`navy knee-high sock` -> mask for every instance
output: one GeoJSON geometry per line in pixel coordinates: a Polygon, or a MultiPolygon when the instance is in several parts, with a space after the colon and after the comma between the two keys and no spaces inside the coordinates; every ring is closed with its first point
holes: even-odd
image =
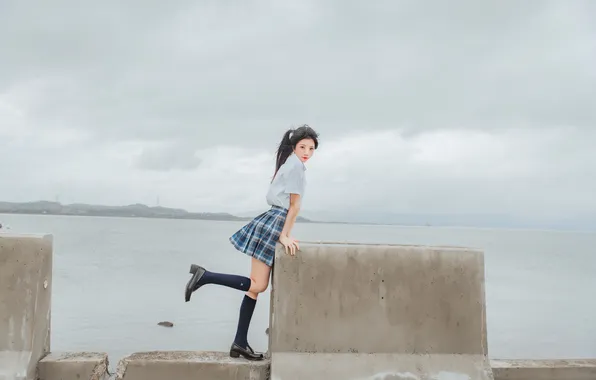
{"type": "Polygon", "coordinates": [[[243,276],[205,271],[202,277],[198,282],[195,288],[196,290],[200,286],[208,284],[215,284],[225,286],[239,290],[246,291],[250,290],[251,282],[250,278],[243,276]]]}
{"type": "Polygon", "coordinates": [[[250,323],[255,307],[256,303],[256,299],[253,299],[246,294],[241,304],[238,323],[236,335],[234,342],[241,347],[246,348],[248,347],[248,343],[247,339],[248,331],[250,323]]]}

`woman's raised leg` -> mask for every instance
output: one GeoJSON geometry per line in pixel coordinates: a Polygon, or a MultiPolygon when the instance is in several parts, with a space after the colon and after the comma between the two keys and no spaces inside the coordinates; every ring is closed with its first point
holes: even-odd
{"type": "Polygon", "coordinates": [[[211,272],[200,266],[192,263],[190,270],[192,276],[188,282],[185,289],[185,301],[189,303],[192,293],[204,285],[211,284],[215,284],[243,291],[249,291],[253,285],[251,279],[247,277],[238,275],[222,273],[211,272]]]}

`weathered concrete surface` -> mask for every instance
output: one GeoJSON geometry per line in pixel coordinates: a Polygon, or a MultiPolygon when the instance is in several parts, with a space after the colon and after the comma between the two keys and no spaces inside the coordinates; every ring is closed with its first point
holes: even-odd
{"type": "Polygon", "coordinates": [[[570,360],[553,359],[553,360],[490,360],[495,380],[596,380],[596,359],[570,360]]]}
{"type": "Polygon", "coordinates": [[[75,353],[51,353],[45,357],[39,362],[38,367],[39,380],[107,380],[109,377],[107,372],[108,366],[108,357],[107,353],[79,352],[75,353]]]}
{"type": "MultiPolygon", "coordinates": [[[[482,251],[465,248],[447,247],[312,243],[301,243],[301,249],[295,257],[287,256],[280,244],[277,248],[272,290],[272,307],[270,341],[272,379],[333,378],[333,373],[352,373],[354,379],[381,373],[402,373],[416,363],[414,372],[428,376],[441,372],[441,365],[456,357],[461,358],[459,372],[462,379],[483,379],[492,378],[488,360],[485,309],[484,274],[484,260],[482,251]],[[305,366],[302,373],[298,366],[292,365],[292,353],[298,360],[305,353],[315,353],[309,359],[318,364],[319,373],[327,373],[326,377],[317,377],[311,370],[313,366],[305,366]],[[382,355],[345,356],[336,354],[378,354],[382,355]],[[359,359],[365,357],[374,365],[359,359]]],[[[379,379],[399,379],[399,375],[388,375],[379,379]]]]}
{"type": "Polygon", "coordinates": [[[490,367],[476,365],[483,362],[484,358],[480,355],[471,360],[469,355],[410,355],[388,354],[368,354],[330,353],[322,354],[300,353],[274,353],[272,360],[272,371],[271,380],[299,379],[320,380],[435,380],[462,380],[491,378],[490,367]]]}
{"type": "Polygon", "coordinates": [[[228,353],[218,352],[201,352],[174,351],[170,352],[155,352],[135,353],[121,360],[118,366],[116,379],[121,380],[220,380],[265,380],[269,379],[270,360],[266,360],[255,362],[251,362],[241,358],[237,359],[230,358],[228,353]]]}
{"type": "Polygon", "coordinates": [[[50,333],[52,266],[53,240],[51,235],[17,235],[2,233],[0,239],[0,380],[35,379],[37,362],[50,351],[50,333]]]}
{"type": "Polygon", "coordinates": [[[408,246],[303,244],[295,257],[287,256],[278,246],[273,283],[273,313],[271,331],[271,352],[319,352],[477,354],[487,354],[483,256],[481,252],[463,248],[451,248],[408,246]]]}

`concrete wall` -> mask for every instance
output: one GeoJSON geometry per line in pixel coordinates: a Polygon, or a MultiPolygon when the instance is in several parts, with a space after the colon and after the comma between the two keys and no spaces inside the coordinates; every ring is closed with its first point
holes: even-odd
{"type": "Polygon", "coordinates": [[[110,377],[107,371],[108,367],[108,355],[105,353],[81,352],[75,353],[51,353],[45,357],[39,362],[38,369],[39,380],[106,380],[110,377]]]}
{"type": "Polygon", "coordinates": [[[226,352],[156,352],[136,353],[120,360],[116,374],[108,374],[108,359],[106,353],[50,353],[50,316],[53,248],[51,236],[17,235],[0,234],[0,380],[71,380],[173,380],[194,380],[341,379],[395,380],[402,379],[465,380],[480,379],[515,380],[596,380],[596,360],[488,360],[484,292],[484,265],[482,252],[463,248],[372,245],[303,244],[296,257],[286,256],[278,246],[273,278],[270,341],[271,361],[254,362],[230,358],[226,352]]]}
{"type": "Polygon", "coordinates": [[[251,380],[269,380],[269,360],[253,362],[242,359],[231,359],[227,353],[219,352],[192,352],[180,351],[178,352],[155,352],[135,353],[121,360],[118,366],[116,379],[121,380],[251,380]]]}
{"type": "Polygon", "coordinates": [[[380,245],[302,243],[300,252],[294,257],[289,256],[278,246],[272,290],[272,310],[270,336],[270,349],[272,357],[272,379],[357,379],[392,374],[398,378],[406,373],[416,376],[440,379],[444,376],[464,376],[481,379],[492,377],[487,357],[483,252],[465,248],[380,245]],[[304,366],[296,364],[307,358],[311,364],[304,366]],[[450,363],[458,363],[455,369],[450,363]]]}
{"type": "MultiPolygon", "coordinates": [[[[127,380],[141,379],[146,380],[265,380],[269,379],[270,364],[269,360],[255,363],[240,359],[230,359],[225,352],[147,352],[135,353],[121,360],[115,375],[107,372],[108,359],[106,353],[51,353],[39,363],[39,380],[106,380],[110,379],[127,380]]],[[[311,379],[355,378],[371,380],[422,380],[426,378],[415,375],[417,368],[428,365],[426,357],[418,355],[368,354],[314,354],[308,353],[292,354],[286,353],[275,358],[284,365],[301,372],[303,367],[310,366],[317,368],[319,372],[311,379]],[[399,361],[399,372],[395,371],[395,361],[399,361]],[[337,366],[326,366],[325,362],[334,362],[337,366]],[[372,372],[376,373],[376,377],[367,376],[372,372]]],[[[490,360],[495,380],[596,380],[596,359],[584,360],[490,360]]],[[[473,373],[475,364],[464,355],[439,355],[440,360],[435,362],[438,375],[431,379],[468,380],[478,378],[471,376],[464,377],[452,375],[463,369],[469,373],[473,373]]]]}
{"type": "Polygon", "coordinates": [[[553,360],[491,360],[491,365],[494,374],[495,380],[596,380],[596,359],[571,360],[555,359],[553,360]]]}
{"type": "Polygon", "coordinates": [[[50,351],[50,330],[52,275],[52,235],[39,236],[29,235],[12,235],[1,233],[0,239],[0,380],[35,379],[37,362],[50,351]]]}

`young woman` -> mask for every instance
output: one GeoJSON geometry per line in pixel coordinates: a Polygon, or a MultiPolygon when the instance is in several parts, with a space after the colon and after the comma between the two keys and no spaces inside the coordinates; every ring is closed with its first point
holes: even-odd
{"type": "Polygon", "coordinates": [[[185,298],[186,302],[190,301],[191,294],[202,286],[208,284],[215,284],[241,290],[246,292],[241,305],[236,336],[230,350],[230,356],[235,357],[242,356],[250,360],[263,360],[263,354],[255,353],[248,343],[247,338],[248,331],[258,295],[267,289],[274,260],[276,243],[279,242],[284,246],[286,253],[294,255],[299,246],[298,242],[290,235],[300,208],[301,200],[304,196],[306,182],[305,175],[305,162],[311,158],[318,147],[318,135],[310,126],[304,125],[294,130],[290,129],[285,133],[277,151],[275,171],[266,199],[271,208],[267,211],[259,215],[231,236],[229,240],[236,249],[252,257],[250,278],[237,275],[211,272],[193,263],[190,269],[192,276],[186,285],[185,298]]]}

